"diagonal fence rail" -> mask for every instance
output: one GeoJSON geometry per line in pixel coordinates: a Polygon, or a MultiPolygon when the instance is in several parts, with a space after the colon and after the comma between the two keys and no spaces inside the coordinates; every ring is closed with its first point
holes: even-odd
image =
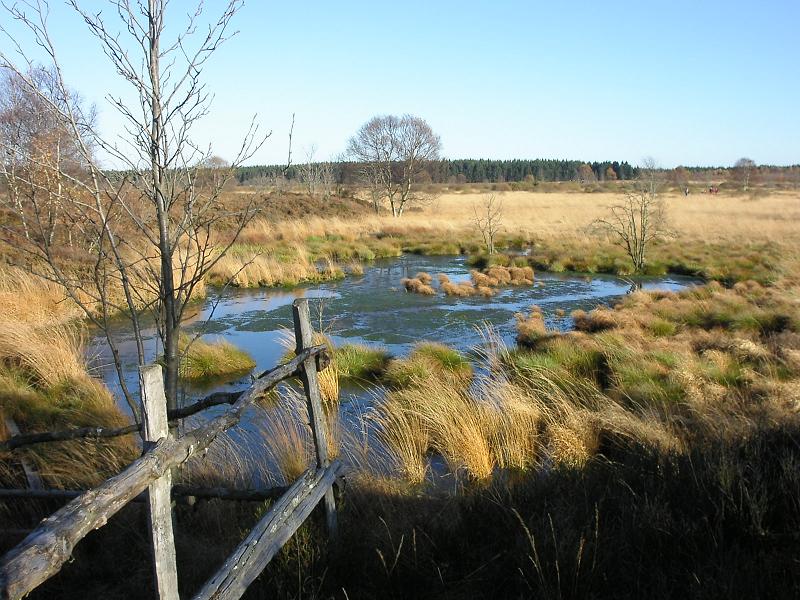
{"type": "Polygon", "coordinates": [[[195,597],[238,599],[271,559],[307,518],[323,497],[329,534],[335,535],[337,523],[332,486],[341,470],[341,463],[329,460],[327,432],[317,376],[318,367],[327,365],[326,347],[312,345],[313,330],[310,323],[308,301],[300,298],[292,304],[297,344],[295,358],[263,374],[221,414],[179,437],[170,437],[160,368],[151,366],[142,368],[141,378],[145,415],[143,426],[144,451],[142,456],[117,475],[77,497],[48,517],[19,544],[0,559],[0,598],[21,598],[58,572],[71,555],[76,545],[90,532],[105,525],[109,518],[147,490],[153,553],[153,566],[159,600],[179,599],[171,510],[172,470],[206,448],[222,433],[239,422],[245,410],[280,382],[298,374],[302,380],[315,447],[316,465],[307,471],[278,499],[246,538],[195,597]]]}

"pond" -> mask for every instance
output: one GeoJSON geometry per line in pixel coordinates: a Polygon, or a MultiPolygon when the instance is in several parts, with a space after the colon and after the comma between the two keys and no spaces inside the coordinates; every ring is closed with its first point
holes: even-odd
{"type": "MultiPolygon", "coordinates": [[[[212,339],[222,337],[250,353],[257,363],[257,372],[274,367],[286,350],[280,342],[292,328],[291,302],[300,297],[310,298],[315,329],[322,328],[336,344],[361,343],[386,348],[393,356],[403,356],[418,341],[438,341],[467,352],[482,342],[480,327],[487,323],[507,342],[511,343],[515,335],[515,313],[528,312],[533,304],[541,307],[548,329],[566,330],[572,327],[571,311],[578,309],[590,309],[602,304],[610,304],[632,290],[631,282],[614,276],[537,273],[535,285],[501,288],[493,298],[469,297],[425,296],[406,292],[400,282],[403,277],[413,277],[417,272],[444,273],[454,282],[469,280],[469,268],[463,257],[433,257],[406,255],[402,257],[375,261],[365,268],[364,275],[327,283],[301,286],[291,289],[227,289],[222,297],[212,288],[198,313],[193,316],[188,327],[193,332],[202,331],[212,339]]],[[[132,337],[121,328],[118,332],[122,361],[134,388],[137,379],[135,350],[132,337]]],[[[103,338],[96,338],[95,343],[97,362],[103,378],[116,394],[120,390],[103,338]]],[[[668,276],[640,280],[643,289],[678,290],[698,281],[687,277],[668,276]]],[[[249,378],[185,391],[186,399],[216,391],[242,388],[248,384],[249,378]]],[[[153,358],[156,354],[155,340],[151,337],[148,345],[153,358]]]]}
{"type": "MultiPolygon", "coordinates": [[[[578,309],[588,310],[602,304],[610,304],[632,290],[632,283],[614,276],[537,273],[534,286],[500,288],[492,298],[470,297],[425,296],[406,292],[399,280],[424,270],[434,276],[443,272],[454,282],[468,280],[470,268],[463,257],[433,257],[407,255],[397,258],[374,261],[366,267],[363,276],[350,276],[344,280],[289,289],[227,289],[222,297],[213,288],[187,327],[211,338],[222,337],[250,353],[257,363],[255,373],[274,367],[286,351],[284,341],[292,327],[292,301],[300,297],[312,298],[311,311],[315,329],[322,329],[336,344],[357,343],[383,347],[395,356],[405,356],[418,341],[437,341],[467,352],[482,343],[481,329],[488,325],[509,344],[515,337],[515,314],[529,311],[533,305],[540,306],[549,329],[566,330],[572,327],[571,311],[578,309]]],[[[345,429],[358,429],[360,416],[374,401],[376,390],[344,386],[341,391],[340,418],[345,429]]],[[[182,390],[181,404],[186,404],[213,391],[245,389],[251,383],[248,376],[238,380],[182,390]]],[[[121,355],[130,385],[135,389],[137,380],[136,357],[132,336],[121,329],[119,333],[121,355]]],[[[98,364],[109,387],[120,398],[119,386],[103,340],[96,339],[98,364]]],[[[689,278],[668,276],[638,281],[643,289],[678,290],[697,281],[689,278]]],[[[261,416],[251,414],[239,431],[247,432],[261,416]]],[[[156,358],[156,344],[151,331],[148,346],[152,359],[156,358]]],[[[224,409],[218,407],[201,413],[206,419],[224,409]]]]}

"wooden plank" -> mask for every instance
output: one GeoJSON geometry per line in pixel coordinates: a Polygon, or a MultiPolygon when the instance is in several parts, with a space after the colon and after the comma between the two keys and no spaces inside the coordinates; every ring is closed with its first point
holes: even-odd
{"type": "Polygon", "coordinates": [[[259,575],[274,556],[308,517],[327,491],[331,489],[342,464],[336,461],[324,469],[309,469],[294,483],[283,497],[276,502],[229,557],[218,571],[194,597],[194,600],[232,600],[240,598],[249,586],[259,575]]]}
{"type": "Polygon", "coordinates": [[[168,470],[183,463],[195,453],[208,447],[216,437],[238,422],[245,409],[279,382],[295,374],[304,361],[326,351],[324,347],[313,347],[273,370],[268,375],[257,381],[229,408],[219,416],[176,439],[164,438],[119,474],[70,502],[47,518],[18,545],[7,553],[0,562],[0,598],[21,598],[57,572],[70,557],[75,545],[90,532],[102,526],[123,507],[168,470]]]}
{"type": "MultiPolygon", "coordinates": [[[[280,497],[288,490],[288,486],[279,486],[271,488],[255,489],[243,489],[216,487],[208,488],[178,484],[174,484],[171,493],[173,499],[190,497],[200,499],[215,499],[235,501],[258,501],[273,500],[280,497]]],[[[0,489],[0,500],[70,500],[82,495],[90,490],[43,489],[39,490],[21,489],[0,489]]],[[[130,502],[144,502],[148,501],[147,493],[136,495],[130,502]]]]}
{"type": "MultiPolygon", "coordinates": [[[[309,419],[313,435],[317,464],[319,468],[326,468],[329,463],[326,420],[322,403],[317,374],[317,365],[314,358],[309,358],[304,363],[300,374],[306,396],[309,419]]],[[[296,346],[296,355],[301,354],[305,349],[313,346],[313,329],[311,325],[309,305],[307,299],[302,298],[293,301],[293,316],[296,346]]],[[[325,507],[327,527],[330,536],[336,536],[337,521],[334,492],[331,487],[325,494],[325,507]]]]}
{"type": "MultiPolygon", "coordinates": [[[[159,600],[175,600],[179,598],[171,503],[172,474],[170,469],[166,469],[163,474],[148,486],[148,522],[151,532],[154,573],[157,593],[159,600]]],[[[140,368],[140,388],[142,396],[143,414],[143,439],[146,452],[156,442],[169,437],[169,422],[167,416],[167,405],[164,388],[162,369],[160,365],[149,365],[140,368]]]]}

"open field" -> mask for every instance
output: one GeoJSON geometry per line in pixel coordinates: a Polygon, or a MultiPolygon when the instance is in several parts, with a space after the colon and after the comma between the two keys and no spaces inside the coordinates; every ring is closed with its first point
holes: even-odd
{"type": "MultiPolygon", "coordinates": [[[[234,284],[247,287],[288,284],[341,277],[343,264],[399,255],[403,252],[426,254],[481,254],[484,246],[474,220],[474,207],[486,199],[486,194],[448,193],[398,218],[366,212],[357,218],[307,216],[301,219],[268,220],[257,217],[242,233],[235,247],[210,277],[213,282],[234,276],[234,284]]],[[[657,275],[668,272],[693,275],[726,283],[749,279],[770,282],[796,272],[800,238],[796,224],[800,211],[800,192],[775,192],[754,198],[749,195],[665,195],[668,235],[652,244],[646,273],[657,275]]],[[[620,201],[621,194],[572,192],[562,193],[505,192],[497,195],[502,201],[502,224],[497,239],[498,249],[529,250],[530,266],[537,270],[595,272],[628,275],[633,267],[614,239],[592,227],[595,220],[608,215],[609,207],[620,201]]]]}
{"type": "MultiPolygon", "coordinates": [[[[503,201],[503,224],[509,234],[524,233],[539,236],[562,235],[573,236],[579,234],[596,219],[607,215],[608,207],[619,201],[620,193],[555,192],[551,193],[517,192],[443,193],[422,207],[408,211],[401,219],[394,219],[390,215],[376,216],[367,209],[360,215],[332,216],[317,218],[313,213],[300,218],[271,219],[279,240],[300,241],[312,236],[336,235],[347,236],[366,236],[384,231],[393,233],[442,230],[465,231],[474,229],[473,206],[478,205],[493,193],[503,201]]],[[[679,238],[713,241],[726,240],[741,236],[754,240],[800,239],[796,224],[800,216],[800,192],[774,192],[754,199],[747,195],[669,194],[665,195],[669,224],[679,238]]],[[[256,234],[256,227],[251,227],[250,234],[256,234]]]]}

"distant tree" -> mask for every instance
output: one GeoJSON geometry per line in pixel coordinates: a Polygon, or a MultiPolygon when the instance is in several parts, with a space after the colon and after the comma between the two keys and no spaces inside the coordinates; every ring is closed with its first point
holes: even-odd
{"type": "Polygon", "coordinates": [[[334,181],[333,168],[330,162],[315,162],[316,146],[313,145],[306,153],[306,163],[297,166],[298,177],[301,183],[309,195],[315,198],[320,197],[327,198],[333,193],[334,181]]]}
{"type": "Polygon", "coordinates": [[[688,186],[689,176],[689,172],[682,166],[678,166],[672,171],[671,175],[672,183],[679,188],[684,189],[688,186]]]}
{"type": "Polygon", "coordinates": [[[440,138],[423,119],[410,115],[398,116],[386,115],[374,117],[362,126],[348,143],[348,153],[352,159],[360,163],[361,182],[369,188],[376,210],[383,201],[388,202],[393,217],[400,217],[408,205],[422,198],[416,186],[429,163],[438,160],[441,147],[440,138]]]}
{"type": "Polygon", "coordinates": [[[755,162],[749,158],[743,157],[736,162],[733,169],[733,175],[734,179],[742,190],[746,192],[751,182],[751,179],[755,170],[756,166],[755,162]]]}
{"type": "Polygon", "coordinates": [[[645,160],[633,190],[627,193],[622,201],[610,207],[610,212],[608,216],[595,221],[595,226],[611,235],[626,252],[631,260],[636,273],[643,272],[646,262],[647,252],[652,242],[668,234],[664,204],[659,194],[663,182],[659,170],[652,159],[645,160]]]}
{"type": "Polygon", "coordinates": [[[62,110],[80,114],[83,121],[93,126],[95,119],[94,107],[86,106],[78,94],[71,89],[59,90],[57,73],[51,68],[32,66],[20,74],[8,68],[0,68],[0,171],[7,193],[0,197],[0,205],[4,205],[14,213],[25,238],[30,240],[34,230],[52,242],[57,229],[65,227],[71,243],[71,230],[65,222],[63,195],[58,193],[57,187],[71,184],[64,178],[79,176],[84,170],[85,161],[76,149],[75,134],[80,137],[88,152],[92,152],[92,143],[85,127],[74,133],[68,122],[56,111],[50,110],[50,103],[62,110]],[[63,177],[54,177],[56,171],[63,171],[63,177]]]}
{"type": "Polygon", "coordinates": [[[612,166],[610,166],[606,169],[605,174],[605,179],[608,181],[614,181],[617,179],[617,175],[615,171],[612,166]]]}
{"type": "Polygon", "coordinates": [[[579,166],[576,174],[577,180],[581,185],[586,185],[592,183],[596,181],[596,175],[590,164],[584,163],[579,166]]]}

